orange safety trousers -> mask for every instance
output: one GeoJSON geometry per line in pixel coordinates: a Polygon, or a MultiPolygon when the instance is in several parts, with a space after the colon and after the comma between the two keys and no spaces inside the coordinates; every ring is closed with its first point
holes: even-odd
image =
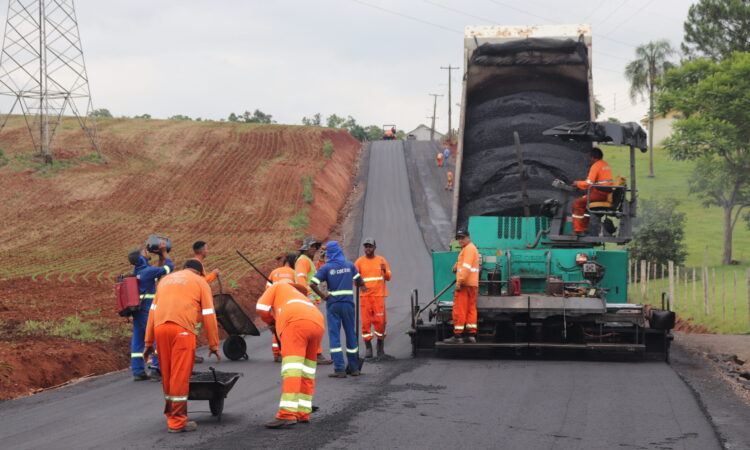
{"type": "Polygon", "coordinates": [[[272,333],[272,352],[274,357],[279,356],[281,355],[281,351],[279,347],[279,343],[277,337],[276,339],[276,335],[272,333]]]}
{"type": "MultiPolygon", "coordinates": [[[[590,218],[586,209],[587,199],[589,195],[584,195],[573,202],[572,216],[573,220],[574,231],[579,232],[585,232],[588,227],[590,218]]],[[[597,189],[590,189],[590,201],[593,202],[597,202],[606,201],[608,198],[608,193],[597,189]]]]}
{"type": "Polygon", "coordinates": [[[196,337],[194,333],[173,322],[165,322],[155,328],[155,342],[159,352],[160,366],[165,403],[164,413],[167,418],[168,427],[172,429],[179,429],[184,427],[187,421],[187,404],[190,379],[194,363],[196,346],[196,337]]]}
{"type": "Polygon", "coordinates": [[[296,419],[304,421],[309,420],[309,416],[312,411],[312,401],[314,393],[318,349],[324,333],[324,328],[310,320],[301,319],[293,321],[287,324],[280,337],[281,342],[282,362],[281,372],[282,380],[282,393],[276,418],[289,420],[296,419]]]}
{"type": "Polygon", "coordinates": [[[360,296],[361,305],[360,303],[362,326],[362,337],[364,341],[371,341],[375,336],[379,340],[383,340],[386,334],[385,330],[387,321],[385,302],[385,296],[360,296]]]}
{"type": "Polygon", "coordinates": [[[462,286],[460,290],[454,293],[454,303],[452,313],[452,317],[454,325],[454,334],[459,335],[465,331],[470,334],[477,334],[477,310],[476,306],[478,291],[478,286],[462,286]]]}

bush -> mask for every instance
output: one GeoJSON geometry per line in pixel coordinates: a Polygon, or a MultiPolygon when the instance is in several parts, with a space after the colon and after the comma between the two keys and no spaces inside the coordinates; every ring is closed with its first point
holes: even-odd
{"type": "Polygon", "coordinates": [[[313,177],[308,175],[303,180],[303,197],[306,203],[311,204],[313,201],[313,177]]]}
{"type": "Polygon", "coordinates": [[[677,265],[684,263],[687,253],[684,241],[684,229],[686,218],[685,213],[677,213],[675,210],[679,203],[675,201],[645,200],[640,203],[639,211],[640,215],[636,221],[634,238],[628,247],[631,259],[636,260],[645,260],[660,264],[666,264],[670,259],[677,265]]]}
{"type": "Polygon", "coordinates": [[[331,141],[330,140],[326,140],[323,144],[323,153],[326,158],[331,158],[333,151],[333,145],[331,141]]]}

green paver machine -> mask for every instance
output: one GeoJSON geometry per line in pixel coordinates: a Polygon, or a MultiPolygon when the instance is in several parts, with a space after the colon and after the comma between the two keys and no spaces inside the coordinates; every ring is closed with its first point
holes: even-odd
{"type": "Polygon", "coordinates": [[[419,292],[412,291],[410,335],[415,356],[420,349],[463,350],[485,348],[540,352],[546,349],[560,349],[641,354],[654,353],[667,358],[675,316],[667,304],[659,310],[628,302],[628,253],[619,246],[632,240],[632,221],[636,215],[635,148],[646,151],[646,134],[638,124],[593,122],[590,58],[591,36],[587,26],[558,26],[538,27],[467,27],[465,42],[466,59],[453,211],[453,226],[467,229],[480,254],[477,343],[458,344],[441,342],[453,334],[452,318],[454,267],[459,251],[432,252],[434,299],[420,305],[419,292]],[[585,236],[571,235],[570,203],[585,193],[570,185],[571,181],[585,178],[586,156],[594,142],[630,148],[630,177],[612,186],[596,187],[607,192],[607,201],[586,203],[586,213],[592,221],[585,236]]]}

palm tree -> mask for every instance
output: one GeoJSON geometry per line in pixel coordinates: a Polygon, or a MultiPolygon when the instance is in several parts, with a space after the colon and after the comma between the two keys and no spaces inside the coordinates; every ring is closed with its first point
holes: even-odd
{"type": "Polygon", "coordinates": [[[648,132],[649,142],[649,177],[654,177],[653,156],[653,139],[654,105],[658,79],[662,77],[666,71],[675,66],[668,60],[675,52],[668,40],[658,40],[636,47],[636,59],[627,64],[624,74],[630,83],[630,97],[633,104],[639,96],[642,100],[647,93],[649,104],[648,132]]]}

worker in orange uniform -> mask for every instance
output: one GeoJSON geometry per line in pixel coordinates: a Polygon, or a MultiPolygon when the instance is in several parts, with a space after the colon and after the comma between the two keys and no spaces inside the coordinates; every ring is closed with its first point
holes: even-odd
{"type": "Polygon", "coordinates": [[[447,190],[453,190],[453,182],[454,176],[452,171],[448,171],[447,174],[447,180],[445,188],[447,190]]]}
{"type": "Polygon", "coordinates": [[[443,160],[444,156],[442,152],[438,152],[437,155],[437,163],[438,167],[442,167],[443,165],[443,160]]]}
{"type": "MultiPolygon", "coordinates": [[[[321,298],[314,292],[307,288],[311,281],[317,270],[313,259],[323,244],[313,237],[306,237],[299,249],[299,256],[295,264],[295,270],[296,284],[304,287],[307,293],[308,297],[316,306],[320,304],[321,298]]],[[[321,347],[318,353],[317,363],[323,365],[331,365],[333,361],[324,357],[321,347]]]]}
{"type": "Polygon", "coordinates": [[[326,248],[325,244],[323,244],[320,249],[317,260],[315,260],[315,269],[316,271],[326,263],[326,248]]]}
{"type": "Polygon", "coordinates": [[[158,285],[155,298],[152,304],[146,331],[144,360],[154,351],[154,343],[158,345],[165,405],[164,413],[167,418],[168,432],[173,433],[197,430],[197,423],[187,420],[187,402],[196,346],[196,322],[201,315],[209,344],[210,353],[216,356],[218,363],[221,359],[218,353],[219,340],[217,323],[210,286],[202,276],[204,269],[199,261],[192,259],[186,262],[184,270],[178,271],[164,277],[158,285]]]}
{"type": "Polygon", "coordinates": [[[356,260],[355,266],[367,288],[367,292],[360,295],[360,305],[362,325],[362,336],[366,347],[365,358],[373,358],[372,339],[377,336],[377,359],[382,360],[392,359],[391,355],[386,355],[384,351],[384,342],[386,334],[386,327],[387,319],[385,303],[385,299],[388,295],[386,282],[391,280],[391,272],[388,262],[384,257],[375,254],[376,242],[374,238],[366,238],[363,243],[365,255],[356,260]]]}
{"type": "Polygon", "coordinates": [[[294,425],[298,422],[309,423],[315,384],[317,352],[324,333],[324,317],[318,309],[305,295],[307,288],[284,279],[272,285],[257,301],[256,310],[259,315],[271,328],[275,329],[281,341],[282,363],[281,371],[282,381],[282,393],[278,411],[274,419],[264,425],[269,428],[280,428],[294,425]]]}
{"type": "Polygon", "coordinates": [[[477,313],[476,304],[478,292],[480,267],[479,266],[479,254],[477,248],[471,241],[468,231],[459,229],[456,234],[456,238],[462,249],[454,266],[453,270],[456,274],[456,281],[452,314],[454,326],[454,335],[442,341],[449,344],[464,344],[463,332],[468,334],[465,342],[476,343],[477,325],[477,313]]]}
{"type": "MultiPolygon", "coordinates": [[[[210,272],[206,273],[205,264],[205,260],[208,255],[207,244],[203,241],[196,241],[193,245],[193,251],[194,253],[193,258],[201,263],[204,269],[202,274],[208,283],[210,283],[218,277],[220,272],[219,269],[214,269],[210,272]]],[[[204,358],[196,354],[195,357],[195,363],[203,363],[204,358]]],[[[198,319],[196,333],[199,334],[200,332],[202,320],[198,319]]]]}
{"type": "MultiPolygon", "coordinates": [[[[281,266],[275,269],[269,274],[268,279],[271,280],[266,282],[266,290],[274,284],[279,282],[282,280],[287,280],[294,283],[295,277],[294,267],[297,257],[294,253],[289,253],[282,259],[281,266]]],[[[278,340],[276,334],[272,334],[272,351],[274,359],[274,362],[281,362],[281,353],[278,340]]]]}
{"type": "Polygon", "coordinates": [[[573,203],[572,215],[574,231],[570,234],[577,236],[584,236],[589,224],[590,218],[586,206],[588,201],[595,202],[606,201],[608,197],[608,192],[596,188],[596,186],[609,186],[613,185],[613,176],[609,164],[603,160],[603,153],[601,149],[593,147],[589,155],[592,164],[586,180],[572,182],[573,185],[582,190],[586,190],[591,187],[588,194],[576,199],[573,203]]]}

